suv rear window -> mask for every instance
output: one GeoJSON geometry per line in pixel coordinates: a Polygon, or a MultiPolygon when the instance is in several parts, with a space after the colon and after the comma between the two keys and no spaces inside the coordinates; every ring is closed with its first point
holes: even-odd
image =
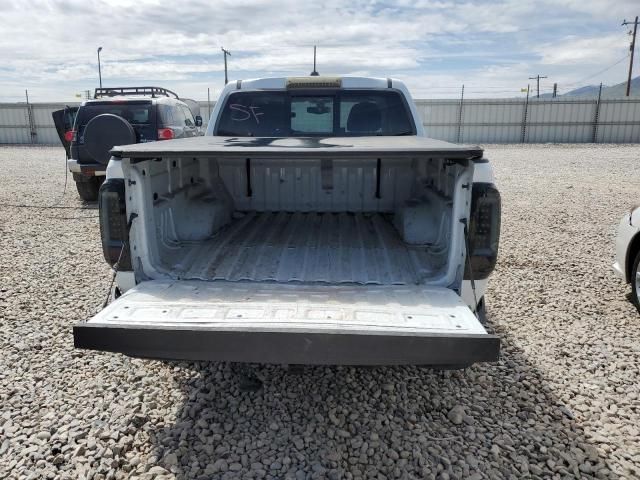
{"type": "Polygon", "coordinates": [[[168,105],[158,104],[158,111],[161,125],[166,127],[177,126],[181,127],[188,126],[195,126],[193,115],[187,106],[178,104],[179,105],[168,105]]]}
{"type": "Polygon", "coordinates": [[[415,130],[410,112],[402,95],[396,91],[338,90],[340,91],[316,93],[283,91],[271,92],[238,92],[230,94],[221,113],[219,122],[216,129],[216,135],[235,136],[255,136],[278,137],[301,136],[374,136],[415,135],[415,130]]]}
{"type": "Polygon", "coordinates": [[[77,115],[75,129],[77,132],[78,143],[84,144],[84,129],[89,121],[98,115],[105,114],[112,114],[120,116],[129,122],[134,128],[138,142],[152,140],[157,136],[152,124],[152,104],[148,101],[122,103],[114,102],[94,103],[90,103],[80,107],[77,115]]]}

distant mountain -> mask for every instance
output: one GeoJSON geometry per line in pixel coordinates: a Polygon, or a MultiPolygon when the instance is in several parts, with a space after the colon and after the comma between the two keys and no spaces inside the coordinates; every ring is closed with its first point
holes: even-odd
{"type": "MultiPolygon", "coordinates": [[[[598,95],[599,85],[590,85],[578,88],[557,96],[562,97],[587,98],[597,98],[598,95]]],[[[602,98],[623,98],[626,94],[626,81],[612,86],[607,86],[603,85],[602,94],[602,98]]],[[[640,97],[640,76],[639,76],[631,80],[631,97],[640,97]]],[[[539,97],[551,98],[553,94],[545,93],[539,97]]]]}
{"type": "MultiPolygon", "coordinates": [[[[603,94],[606,98],[623,97],[626,95],[626,82],[623,82],[605,89],[603,85],[603,94]]],[[[630,95],[633,97],[640,97],[640,76],[632,79],[631,84],[631,90],[630,95]]]]}
{"type": "MultiPolygon", "coordinates": [[[[570,91],[561,96],[574,97],[583,97],[598,96],[599,86],[595,85],[589,85],[587,86],[581,87],[570,91]]],[[[603,85],[603,94],[606,89],[607,87],[603,85]]]]}

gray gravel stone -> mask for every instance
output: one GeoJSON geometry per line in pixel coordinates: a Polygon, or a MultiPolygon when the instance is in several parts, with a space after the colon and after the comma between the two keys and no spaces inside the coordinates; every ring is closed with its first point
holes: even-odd
{"type": "Polygon", "coordinates": [[[214,473],[215,472],[226,472],[229,468],[227,461],[224,459],[219,459],[214,462],[214,463],[212,468],[214,473]]]}
{"type": "Polygon", "coordinates": [[[456,405],[448,412],[447,417],[453,424],[458,425],[462,424],[464,420],[465,412],[464,407],[460,405],[456,405]]]}
{"type": "Polygon", "coordinates": [[[174,453],[170,453],[164,457],[164,462],[168,465],[177,465],[178,463],[178,459],[176,454],[174,453]]]}

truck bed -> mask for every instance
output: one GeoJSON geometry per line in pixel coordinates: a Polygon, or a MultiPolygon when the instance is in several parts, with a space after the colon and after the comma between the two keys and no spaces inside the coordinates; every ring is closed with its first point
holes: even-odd
{"type": "Polygon", "coordinates": [[[428,246],[410,246],[403,242],[387,215],[376,213],[328,213],[248,212],[207,241],[176,246],[175,265],[166,266],[176,277],[184,279],[239,281],[314,282],[390,285],[402,285],[417,284],[437,273],[437,256],[430,254],[428,246]]]}

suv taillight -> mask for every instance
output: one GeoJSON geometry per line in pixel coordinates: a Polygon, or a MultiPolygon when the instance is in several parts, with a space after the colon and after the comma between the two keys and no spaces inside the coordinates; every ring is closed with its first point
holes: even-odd
{"type": "Polygon", "coordinates": [[[125,197],[125,185],[123,179],[109,179],[102,184],[99,191],[99,208],[100,230],[103,252],[105,259],[112,267],[120,260],[118,271],[131,271],[132,267],[129,248],[125,197]]]}
{"type": "Polygon", "coordinates": [[[174,131],[170,128],[160,128],[162,129],[158,129],[158,140],[166,140],[175,138],[175,136],[174,131]]]}
{"type": "Polygon", "coordinates": [[[469,262],[471,266],[471,272],[469,272],[469,263],[465,269],[465,279],[470,280],[472,272],[474,280],[486,279],[494,269],[497,261],[501,221],[501,198],[499,192],[494,184],[486,183],[473,183],[469,226],[468,230],[469,238],[469,262]]]}
{"type": "Polygon", "coordinates": [[[76,131],[74,130],[69,130],[65,132],[64,137],[66,141],[70,143],[71,142],[75,140],[76,135],[76,131]]]}

